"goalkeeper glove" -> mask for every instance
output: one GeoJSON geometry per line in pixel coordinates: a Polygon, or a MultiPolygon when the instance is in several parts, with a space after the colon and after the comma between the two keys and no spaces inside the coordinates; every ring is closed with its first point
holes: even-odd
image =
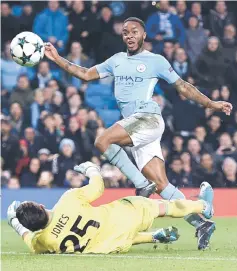
{"type": "Polygon", "coordinates": [[[21,225],[19,221],[16,217],[16,210],[19,206],[21,204],[20,201],[13,201],[11,205],[8,208],[7,212],[8,224],[21,236],[25,235],[23,234],[29,231],[30,230],[26,229],[23,225],[21,225]]]}

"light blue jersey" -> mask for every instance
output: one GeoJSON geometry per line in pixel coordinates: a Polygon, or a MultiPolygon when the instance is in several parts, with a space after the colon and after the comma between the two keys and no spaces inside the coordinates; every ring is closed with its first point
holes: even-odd
{"type": "Polygon", "coordinates": [[[140,53],[132,56],[129,56],[123,52],[115,54],[104,62],[95,66],[101,79],[109,76],[114,76],[115,80],[115,96],[123,117],[127,117],[137,112],[148,113],[161,114],[160,108],[156,102],[152,101],[152,97],[155,86],[160,77],[171,84],[177,81],[179,77],[168,62],[163,56],[152,53],[146,50],[145,50],[140,53]]]}

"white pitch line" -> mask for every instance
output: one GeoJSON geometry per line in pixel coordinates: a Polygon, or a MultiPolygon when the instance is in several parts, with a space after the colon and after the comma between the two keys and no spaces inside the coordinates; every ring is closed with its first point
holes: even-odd
{"type": "MultiPolygon", "coordinates": [[[[90,254],[41,254],[41,256],[50,256],[75,257],[83,257],[102,258],[115,258],[134,259],[150,259],[155,260],[159,259],[176,260],[180,260],[209,261],[230,261],[237,262],[237,258],[233,258],[213,257],[192,257],[172,256],[165,256],[167,255],[159,256],[154,256],[126,255],[114,255],[90,254]]],[[[36,255],[38,254],[34,254],[25,252],[1,252],[0,254],[5,255],[36,255]]]]}

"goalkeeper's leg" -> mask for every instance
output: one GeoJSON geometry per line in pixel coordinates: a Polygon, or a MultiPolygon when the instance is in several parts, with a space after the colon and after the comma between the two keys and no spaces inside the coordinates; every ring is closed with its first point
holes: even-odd
{"type": "Polygon", "coordinates": [[[162,200],[158,200],[159,209],[159,213],[156,217],[168,216],[176,218],[183,217],[184,217],[190,214],[203,214],[206,218],[210,218],[212,213],[212,204],[206,201],[202,200],[195,201],[183,199],[179,200],[170,201],[162,200]]]}

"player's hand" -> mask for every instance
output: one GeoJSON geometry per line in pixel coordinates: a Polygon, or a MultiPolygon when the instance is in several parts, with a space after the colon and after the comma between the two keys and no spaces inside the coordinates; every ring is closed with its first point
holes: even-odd
{"type": "Polygon", "coordinates": [[[60,56],[59,55],[56,48],[50,43],[48,42],[46,43],[45,44],[45,53],[46,57],[55,62],[60,56]]]}
{"type": "Polygon", "coordinates": [[[232,104],[228,102],[223,101],[219,101],[215,102],[213,100],[212,102],[209,107],[209,108],[214,110],[217,111],[222,112],[229,116],[230,115],[233,108],[232,104]]]}
{"type": "Polygon", "coordinates": [[[12,219],[16,218],[16,210],[19,206],[22,203],[19,201],[13,201],[9,207],[8,208],[7,212],[8,224],[11,225],[11,223],[12,219]]]}

